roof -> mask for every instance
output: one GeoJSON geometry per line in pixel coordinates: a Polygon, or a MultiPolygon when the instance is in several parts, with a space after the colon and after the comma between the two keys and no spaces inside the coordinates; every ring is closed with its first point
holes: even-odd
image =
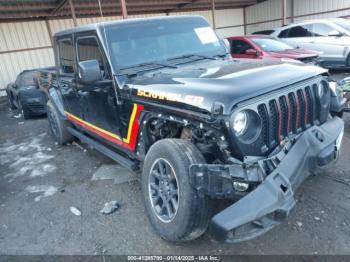
{"type": "Polygon", "coordinates": [[[341,20],[345,20],[343,21],[347,20],[343,18],[325,18],[323,19],[315,19],[307,20],[290,24],[286,25],[286,26],[274,28],[273,30],[279,31],[285,29],[287,29],[296,25],[302,25],[312,23],[324,23],[335,22],[341,20]]]}
{"type": "Polygon", "coordinates": [[[198,17],[198,18],[202,16],[199,16],[194,15],[192,16],[163,16],[144,18],[136,18],[132,19],[118,20],[103,22],[85,25],[76,27],[58,32],[53,36],[56,37],[63,36],[65,35],[75,33],[84,32],[88,31],[97,30],[96,31],[104,25],[105,26],[123,24],[133,24],[137,23],[142,24],[149,21],[174,20],[182,20],[188,18],[193,18],[198,17]]]}
{"type": "MultiPolygon", "coordinates": [[[[0,21],[10,21],[34,19],[48,19],[71,18],[71,13],[69,0],[0,0],[0,21]]],[[[207,0],[126,0],[127,11],[129,15],[152,13],[165,13],[189,11],[207,10],[211,9],[211,1],[207,0]]],[[[99,2],[101,3],[101,9],[103,16],[110,16],[121,15],[121,8],[119,0],[72,0],[75,12],[77,17],[92,17],[101,16],[99,2]]],[[[220,9],[239,8],[255,4],[264,0],[215,0],[215,5],[216,9],[220,9]]]]}
{"type": "Polygon", "coordinates": [[[274,39],[274,38],[269,35],[265,35],[261,34],[262,35],[256,34],[258,35],[252,34],[254,35],[245,35],[233,36],[227,37],[228,39],[237,38],[246,38],[250,39],[255,38],[259,38],[274,39]]]}

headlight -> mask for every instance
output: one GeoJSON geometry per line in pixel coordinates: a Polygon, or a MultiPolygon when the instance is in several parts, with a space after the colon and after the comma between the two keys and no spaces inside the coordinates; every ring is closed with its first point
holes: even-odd
{"type": "Polygon", "coordinates": [[[236,114],[233,120],[233,129],[236,135],[238,136],[243,135],[247,128],[247,114],[243,111],[241,111],[236,114]]]}

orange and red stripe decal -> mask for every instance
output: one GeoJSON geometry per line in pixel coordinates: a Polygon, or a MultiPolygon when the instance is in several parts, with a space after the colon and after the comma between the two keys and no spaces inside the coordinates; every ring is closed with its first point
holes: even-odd
{"type": "Polygon", "coordinates": [[[138,120],[141,112],[143,111],[144,107],[143,105],[134,104],[129,123],[128,130],[126,138],[122,138],[115,134],[103,129],[83,120],[72,114],[66,111],[65,110],[65,114],[70,121],[76,124],[89,131],[94,133],[111,142],[119,145],[132,151],[136,150],[135,149],[140,125],[138,120]]]}

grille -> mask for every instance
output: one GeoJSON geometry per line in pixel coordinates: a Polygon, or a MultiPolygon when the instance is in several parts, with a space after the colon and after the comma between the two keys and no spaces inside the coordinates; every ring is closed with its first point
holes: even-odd
{"type": "Polygon", "coordinates": [[[324,109],[316,96],[316,86],[308,86],[290,92],[260,104],[257,107],[262,123],[261,137],[264,148],[272,149],[281,142],[284,138],[293,134],[297,134],[310,127],[311,126],[319,124],[325,121],[320,113],[324,109]]]}
{"type": "Polygon", "coordinates": [[[45,109],[43,104],[39,102],[29,102],[31,103],[27,103],[27,106],[33,111],[44,111],[44,109],[45,109]]]}
{"type": "Polygon", "coordinates": [[[307,58],[301,58],[297,60],[304,62],[302,63],[311,63],[315,61],[317,57],[305,57],[307,58]]]}

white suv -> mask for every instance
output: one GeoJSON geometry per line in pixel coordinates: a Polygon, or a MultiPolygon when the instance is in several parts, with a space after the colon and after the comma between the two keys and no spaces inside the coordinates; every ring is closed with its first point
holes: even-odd
{"type": "Polygon", "coordinates": [[[330,19],[314,20],[301,23],[297,23],[275,29],[270,35],[293,46],[318,51],[320,52],[320,64],[326,67],[350,67],[350,21],[339,18],[330,19]]]}

